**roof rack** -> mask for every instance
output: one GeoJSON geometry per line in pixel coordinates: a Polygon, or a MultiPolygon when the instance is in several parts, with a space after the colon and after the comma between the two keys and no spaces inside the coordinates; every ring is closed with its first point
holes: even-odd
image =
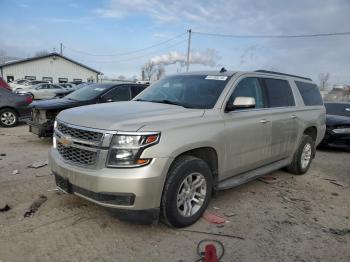
{"type": "Polygon", "coordinates": [[[265,73],[270,74],[280,75],[293,77],[302,79],[312,81],[312,79],[310,78],[294,75],[288,74],[283,73],[279,72],[264,70],[256,70],[255,72],[265,73]]]}

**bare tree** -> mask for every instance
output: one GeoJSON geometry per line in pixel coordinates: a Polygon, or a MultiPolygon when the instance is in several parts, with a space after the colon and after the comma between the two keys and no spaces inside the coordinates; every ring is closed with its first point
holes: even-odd
{"type": "Polygon", "coordinates": [[[43,56],[49,54],[49,52],[45,50],[40,50],[42,51],[38,51],[34,54],[34,58],[35,57],[43,56]]]}
{"type": "Polygon", "coordinates": [[[326,90],[329,84],[328,82],[330,77],[330,73],[320,73],[319,76],[319,82],[320,90],[322,91],[326,90]]]}
{"type": "Polygon", "coordinates": [[[150,61],[146,63],[142,68],[143,73],[145,78],[145,80],[149,81],[154,77],[157,72],[155,63],[150,61]]]}

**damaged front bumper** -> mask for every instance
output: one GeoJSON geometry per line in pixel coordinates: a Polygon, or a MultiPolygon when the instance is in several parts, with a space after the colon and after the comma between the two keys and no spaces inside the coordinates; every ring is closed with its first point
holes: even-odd
{"type": "Polygon", "coordinates": [[[56,114],[49,111],[33,108],[31,114],[31,119],[26,122],[29,126],[29,132],[36,134],[39,137],[52,137],[53,133],[54,125],[54,121],[56,114]]]}
{"type": "Polygon", "coordinates": [[[52,121],[48,121],[44,123],[35,123],[34,121],[30,120],[28,120],[27,123],[29,126],[29,132],[30,132],[37,135],[39,137],[51,137],[53,134],[54,122],[52,121]]]}

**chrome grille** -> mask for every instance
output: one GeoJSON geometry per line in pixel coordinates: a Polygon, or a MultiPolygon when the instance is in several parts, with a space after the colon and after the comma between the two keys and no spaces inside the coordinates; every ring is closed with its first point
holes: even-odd
{"type": "Polygon", "coordinates": [[[57,126],[58,131],[65,135],[68,135],[74,138],[90,141],[101,141],[103,134],[103,133],[96,132],[92,131],[74,128],[61,123],[58,123],[57,126]]]}
{"type": "Polygon", "coordinates": [[[97,156],[97,152],[93,151],[85,150],[80,148],[68,146],[64,146],[64,145],[58,142],[57,145],[57,149],[60,154],[65,160],[76,164],[83,165],[94,165],[96,164],[97,156]]]}

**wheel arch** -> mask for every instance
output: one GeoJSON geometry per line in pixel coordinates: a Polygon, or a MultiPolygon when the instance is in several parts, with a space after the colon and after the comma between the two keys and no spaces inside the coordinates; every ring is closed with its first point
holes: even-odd
{"type": "Polygon", "coordinates": [[[303,133],[304,134],[309,135],[315,142],[317,139],[317,127],[315,126],[310,126],[306,128],[303,133]]]}
{"type": "Polygon", "coordinates": [[[168,172],[171,168],[176,159],[177,159],[181,156],[186,155],[193,156],[201,159],[207,163],[211,170],[213,175],[214,183],[215,185],[217,180],[219,172],[219,160],[217,151],[214,147],[210,146],[201,146],[203,147],[198,147],[186,150],[177,154],[170,165],[168,172]]]}
{"type": "Polygon", "coordinates": [[[0,107],[0,111],[4,109],[10,109],[16,112],[17,116],[19,116],[19,112],[13,107],[9,106],[2,106],[4,107],[0,107]]]}

